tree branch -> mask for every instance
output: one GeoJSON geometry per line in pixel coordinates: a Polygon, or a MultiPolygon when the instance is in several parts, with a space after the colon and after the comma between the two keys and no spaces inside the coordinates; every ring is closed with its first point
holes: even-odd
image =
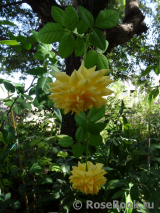
{"type": "Polygon", "coordinates": [[[124,23],[128,21],[126,20],[128,20],[132,17],[136,15],[141,13],[140,9],[139,8],[139,1],[137,0],[124,0],[126,1],[125,12],[125,18],[123,22],[124,22],[124,23]]]}
{"type": "Polygon", "coordinates": [[[103,32],[106,38],[109,42],[109,46],[106,53],[116,46],[120,45],[130,40],[133,36],[133,35],[137,34],[137,36],[143,33],[146,33],[148,29],[148,28],[144,22],[143,22],[145,17],[142,13],[139,8],[139,4],[138,0],[126,0],[125,17],[123,24],[120,24],[116,26],[113,28],[104,30],[103,32]]]}
{"type": "Polygon", "coordinates": [[[62,7],[58,4],[57,4],[55,0],[33,0],[35,1],[31,0],[26,0],[26,3],[31,6],[32,9],[35,14],[36,12],[38,16],[41,20],[43,24],[43,25],[49,22],[54,22],[54,21],[51,15],[51,7],[54,6],[55,6],[63,10],[66,8],[64,7],[62,7]]]}
{"type": "Polygon", "coordinates": [[[72,7],[73,6],[76,10],[77,12],[78,10],[78,1],[76,0],[71,0],[72,7]]]}

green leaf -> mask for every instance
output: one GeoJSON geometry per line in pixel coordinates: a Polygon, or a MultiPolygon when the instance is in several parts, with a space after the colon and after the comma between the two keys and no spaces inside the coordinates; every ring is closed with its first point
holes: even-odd
{"type": "Polygon", "coordinates": [[[157,88],[155,89],[153,89],[149,95],[148,100],[149,107],[151,108],[153,101],[158,95],[159,93],[159,89],[157,88]]]}
{"type": "Polygon", "coordinates": [[[39,31],[38,35],[38,39],[42,42],[46,44],[50,44],[55,42],[60,41],[65,32],[63,27],[60,24],[56,23],[48,23],[39,31]]]}
{"type": "Polygon", "coordinates": [[[105,55],[101,54],[99,54],[97,58],[97,68],[98,70],[103,69],[109,69],[108,61],[105,55]]]}
{"type": "Polygon", "coordinates": [[[28,74],[35,75],[41,75],[47,73],[47,69],[43,67],[38,67],[31,69],[25,72],[28,74]]]}
{"type": "Polygon", "coordinates": [[[49,167],[50,168],[49,171],[53,171],[60,172],[61,170],[61,169],[56,163],[52,163],[49,167]]]}
{"type": "Polygon", "coordinates": [[[92,45],[101,49],[101,50],[105,50],[106,46],[106,42],[105,37],[101,30],[95,28],[94,30],[93,28],[93,31],[90,35],[89,40],[92,45]]]}
{"type": "Polygon", "coordinates": [[[82,126],[78,127],[78,128],[76,132],[76,140],[80,142],[84,140],[85,138],[86,131],[84,127],[82,126]]]}
{"type": "Polygon", "coordinates": [[[124,194],[126,192],[121,190],[117,192],[111,197],[111,199],[115,199],[124,194]]]}
{"type": "MultiPolygon", "coordinates": [[[[152,193],[149,199],[150,202],[155,202],[159,201],[160,197],[160,189],[158,189],[152,193]]],[[[152,206],[151,203],[150,206],[152,206]]],[[[158,212],[157,211],[157,213],[158,213],[158,212]]]]}
{"type": "Polygon", "coordinates": [[[22,110],[20,106],[19,105],[15,105],[15,108],[14,106],[13,110],[18,116],[20,114],[22,110]]]}
{"type": "Polygon", "coordinates": [[[115,169],[108,167],[104,167],[102,168],[106,171],[111,171],[115,169]]]}
{"type": "Polygon", "coordinates": [[[147,179],[147,174],[143,171],[141,171],[141,183],[144,184],[146,183],[147,179]]]}
{"type": "Polygon", "coordinates": [[[148,75],[151,71],[152,70],[156,68],[156,66],[154,65],[150,65],[152,66],[148,66],[145,70],[145,71],[142,72],[141,76],[145,76],[148,75]]]}
{"type": "Polygon", "coordinates": [[[37,42],[38,42],[38,32],[37,32],[33,30],[32,32],[34,37],[37,42]]]}
{"type": "Polygon", "coordinates": [[[36,139],[34,139],[34,140],[30,142],[30,146],[34,146],[42,140],[39,138],[36,139]]]}
{"type": "Polygon", "coordinates": [[[58,145],[61,145],[63,147],[67,147],[72,146],[73,142],[73,141],[72,137],[66,136],[67,137],[63,137],[63,138],[59,140],[58,145]]]}
{"type": "Polygon", "coordinates": [[[50,55],[49,60],[53,63],[51,64],[55,64],[59,61],[58,60],[55,53],[53,52],[51,52],[50,55]]]}
{"type": "Polygon", "coordinates": [[[48,51],[46,50],[43,51],[39,50],[33,55],[34,60],[35,59],[41,60],[45,60],[45,56],[48,55],[48,51]]]}
{"type": "Polygon", "coordinates": [[[34,99],[30,96],[25,94],[23,94],[24,97],[29,100],[33,100],[34,99]]]}
{"type": "Polygon", "coordinates": [[[61,169],[63,172],[64,173],[70,173],[70,166],[68,165],[63,164],[61,167],[61,169]]]}
{"type": "Polygon", "coordinates": [[[54,6],[52,6],[51,10],[51,14],[54,20],[58,23],[62,25],[63,25],[63,13],[64,11],[58,7],[54,6]]]}
{"type": "Polygon", "coordinates": [[[40,173],[42,170],[40,166],[38,165],[38,161],[37,163],[34,163],[31,167],[29,171],[30,174],[35,173],[40,173]]]}
{"type": "Polygon", "coordinates": [[[27,37],[20,35],[16,37],[16,40],[19,42],[23,43],[27,42],[27,37]]]}
{"type": "Polygon", "coordinates": [[[11,106],[13,102],[14,101],[6,101],[5,104],[7,106],[11,106]]]}
{"type": "Polygon", "coordinates": [[[94,19],[92,15],[88,10],[81,6],[79,6],[78,9],[80,18],[81,18],[88,27],[92,28],[94,25],[94,19]]]}
{"type": "Polygon", "coordinates": [[[30,103],[22,103],[22,105],[26,108],[30,110],[32,109],[32,107],[30,103]]]}
{"type": "Polygon", "coordinates": [[[96,128],[98,128],[100,132],[106,127],[106,123],[100,122],[99,122],[95,124],[99,127],[96,128]]]}
{"type": "Polygon", "coordinates": [[[15,46],[15,49],[19,52],[21,52],[23,48],[22,49],[22,45],[19,45],[15,46]]]}
{"type": "Polygon", "coordinates": [[[1,44],[4,45],[21,45],[15,40],[4,40],[0,41],[1,44]]]}
{"type": "Polygon", "coordinates": [[[80,115],[75,114],[75,120],[78,124],[86,126],[84,125],[87,123],[87,119],[85,113],[84,112],[80,112],[80,115]]]}
{"type": "Polygon", "coordinates": [[[139,190],[137,185],[135,183],[131,188],[130,193],[132,201],[133,200],[137,200],[139,195],[139,190]]]}
{"type": "Polygon", "coordinates": [[[56,116],[59,120],[62,124],[62,116],[60,110],[58,108],[54,107],[54,112],[56,116]]]}
{"type": "Polygon", "coordinates": [[[68,155],[68,153],[66,152],[59,151],[57,155],[58,156],[64,158],[66,158],[68,155]]]}
{"type": "Polygon", "coordinates": [[[10,192],[6,194],[4,199],[5,201],[10,199],[11,197],[11,193],[10,192]]]}
{"type": "Polygon", "coordinates": [[[16,40],[16,36],[15,36],[10,32],[8,32],[9,36],[11,40],[16,40]]]}
{"type": "Polygon", "coordinates": [[[83,152],[83,147],[79,142],[75,144],[74,144],[72,148],[72,151],[75,158],[78,158],[82,156],[83,152]]]}
{"type": "Polygon", "coordinates": [[[23,85],[18,83],[14,83],[13,81],[13,83],[17,89],[19,87],[23,88],[23,85]]]}
{"type": "Polygon", "coordinates": [[[84,47],[84,43],[85,45],[84,40],[84,39],[80,37],[77,37],[76,41],[75,46],[78,51],[81,51],[84,47]]]}
{"type": "Polygon", "coordinates": [[[94,146],[100,146],[102,143],[102,136],[100,135],[94,135],[90,134],[89,143],[94,146]]]}
{"type": "Polygon", "coordinates": [[[22,44],[22,47],[27,50],[30,50],[32,46],[33,45],[29,42],[25,42],[27,43],[22,44]]]}
{"type": "MultiPolygon", "coordinates": [[[[158,76],[160,73],[160,66],[158,65],[155,69],[155,72],[158,76]]],[[[160,62],[159,63],[160,65],[160,62]]]]}
{"type": "Polygon", "coordinates": [[[114,183],[113,184],[114,187],[120,187],[126,185],[130,184],[129,183],[128,180],[123,179],[119,179],[121,180],[118,180],[114,183]]]}
{"type": "Polygon", "coordinates": [[[8,82],[4,82],[4,85],[6,89],[7,90],[12,93],[16,92],[15,91],[15,89],[14,85],[8,82]]]}
{"type": "Polygon", "coordinates": [[[58,51],[61,57],[64,58],[68,57],[74,50],[75,46],[75,40],[73,35],[72,34],[68,34],[66,35],[62,38],[60,42],[58,51]]]}
{"type": "Polygon", "coordinates": [[[88,28],[88,26],[83,22],[85,21],[81,20],[78,22],[77,28],[77,32],[80,34],[82,34],[86,32],[88,28]]]}
{"type": "Polygon", "coordinates": [[[100,53],[98,54],[104,54],[102,53],[106,52],[107,49],[109,45],[109,43],[106,39],[105,43],[106,41],[106,48],[103,50],[102,50],[98,48],[96,48],[96,52],[100,53]]]}
{"type": "Polygon", "coordinates": [[[64,12],[63,17],[63,21],[64,25],[68,30],[73,31],[74,31],[74,30],[77,26],[77,25],[79,18],[77,12],[73,6],[71,5],[67,7],[64,12]]]}
{"type": "Polygon", "coordinates": [[[33,43],[37,41],[37,40],[34,35],[31,35],[29,38],[29,42],[33,43]]]}
{"type": "Polygon", "coordinates": [[[76,49],[75,50],[75,56],[77,57],[78,56],[82,56],[84,53],[85,49],[85,45],[84,45],[81,51],[80,51],[76,49]]]}
{"type": "Polygon", "coordinates": [[[96,109],[97,108],[92,108],[89,112],[88,117],[89,121],[94,122],[95,122],[99,120],[104,116],[105,112],[105,106],[102,106],[102,108],[96,109]]]}
{"type": "Polygon", "coordinates": [[[41,142],[38,144],[38,147],[39,149],[43,147],[44,147],[45,143],[41,142]]]}
{"type": "Polygon", "coordinates": [[[13,127],[8,125],[6,125],[3,130],[3,137],[4,141],[8,143],[8,142],[12,142],[11,141],[15,136],[15,131],[13,127]]]}
{"type": "MultiPolygon", "coordinates": [[[[52,51],[52,48],[54,48],[52,47],[52,44],[46,44],[41,42],[42,46],[41,45],[38,45],[41,50],[45,48],[47,51],[52,51]],[[43,47],[45,47],[43,48],[43,47]],[[43,46],[43,47],[42,47],[43,46]]],[[[52,52],[51,53],[52,53],[52,52]]]]}
{"type": "Polygon", "coordinates": [[[117,12],[113,10],[107,9],[109,10],[101,10],[96,19],[95,26],[99,28],[105,29],[112,28],[118,24],[119,20],[119,16],[118,12],[117,12]]]}
{"type": "Polygon", "coordinates": [[[96,63],[98,55],[97,54],[94,50],[90,50],[86,55],[85,67],[88,69],[92,68],[96,63]]]}
{"type": "Polygon", "coordinates": [[[16,99],[16,103],[23,103],[25,100],[22,98],[17,98],[17,100],[14,96],[12,99],[15,100],[16,99]]]}
{"type": "Polygon", "coordinates": [[[33,102],[34,106],[36,107],[40,106],[40,105],[37,99],[35,98],[33,102]]]}
{"type": "Polygon", "coordinates": [[[48,94],[51,93],[47,90],[51,87],[47,84],[52,82],[52,78],[50,77],[42,77],[40,78],[39,78],[37,83],[36,90],[36,96],[37,100],[38,98],[43,96],[44,94],[48,94]]]}
{"type": "Polygon", "coordinates": [[[60,72],[59,67],[58,69],[57,65],[52,65],[50,66],[52,69],[53,70],[56,72],[60,72]]]}
{"type": "Polygon", "coordinates": [[[14,209],[18,209],[22,206],[20,206],[20,201],[16,200],[13,205],[12,205],[14,209]]]}
{"type": "Polygon", "coordinates": [[[105,128],[106,124],[104,123],[99,124],[101,125],[101,129],[98,124],[99,123],[94,123],[90,121],[87,123],[87,128],[90,133],[94,135],[97,135],[105,128]],[[102,128],[103,125],[104,128],[102,128]]]}
{"type": "Polygon", "coordinates": [[[0,26],[2,23],[2,25],[6,25],[17,26],[17,25],[9,21],[5,20],[1,20],[0,22],[0,26]]]}
{"type": "Polygon", "coordinates": [[[52,178],[48,177],[46,179],[47,184],[48,183],[53,183],[53,182],[52,178]]]}

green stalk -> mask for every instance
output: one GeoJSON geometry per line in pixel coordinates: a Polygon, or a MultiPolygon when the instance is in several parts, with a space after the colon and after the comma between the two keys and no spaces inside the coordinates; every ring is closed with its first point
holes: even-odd
{"type": "Polygon", "coordinates": [[[84,56],[84,66],[85,64],[86,58],[87,46],[87,42],[85,43],[84,56]]]}
{"type": "MultiPolygon", "coordinates": [[[[88,159],[88,153],[89,141],[89,137],[87,143],[86,156],[86,171],[88,171],[87,161],[88,159]]],[[[89,136],[90,138],[90,133],[89,136]]]]}
{"type": "Polygon", "coordinates": [[[87,161],[88,157],[88,150],[89,142],[87,140],[87,144],[86,157],[86,171],[88,171],[87,161]]]}

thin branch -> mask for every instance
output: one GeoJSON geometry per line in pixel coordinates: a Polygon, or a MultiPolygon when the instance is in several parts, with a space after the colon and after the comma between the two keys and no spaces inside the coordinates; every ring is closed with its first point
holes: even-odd
{"type": "Polygon", "coordinates": [[[3,5],[0,5],[0,8],[4,8],[10,6],[16,5],[19,4],[19,5],[23,3],[26,3],[26,1],[17,1],[19,2],[14,2],[3,5]]]}
{"type": "Polygon", "coordinates": [[[0,8],[4,8],[9,6],[18,5],[23,4],[21,3],[35,2],[37,1],[38,3],[38,0],[26,0],[28,1],[24,0],[22,1],[14,2],[3,5],[0,5],[0,8]]]}

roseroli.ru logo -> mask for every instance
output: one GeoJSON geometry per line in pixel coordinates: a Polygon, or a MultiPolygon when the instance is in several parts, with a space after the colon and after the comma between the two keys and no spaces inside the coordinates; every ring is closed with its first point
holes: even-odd
{"type": "MultiPolygon", "coordinates": [[[[112,204],[111,202],[104,203],[106,202],[100,202],[102,203],[97,202],[93,203],[93,201],[89,200],[87,200],[86,203],[86,209],[103,209],[107,208],[108,209],[116,209],[120,207],[122,209],[128,208],[129,209],[142,209],[142,208],[146,209],[146,208],[150,209],[154,209],[154,203],[145,202],[139,206],[140,203],[135,201],[134,199],[133,202],[134,203],[128,202],[129,203],[122,202],[118,203],[120,202],[117,200],[113,200],[112,204]]],[[[82,208],[82,202],[78,200],[76,200],[73,204],[74,209],[79,210],[82,208]]]]}

